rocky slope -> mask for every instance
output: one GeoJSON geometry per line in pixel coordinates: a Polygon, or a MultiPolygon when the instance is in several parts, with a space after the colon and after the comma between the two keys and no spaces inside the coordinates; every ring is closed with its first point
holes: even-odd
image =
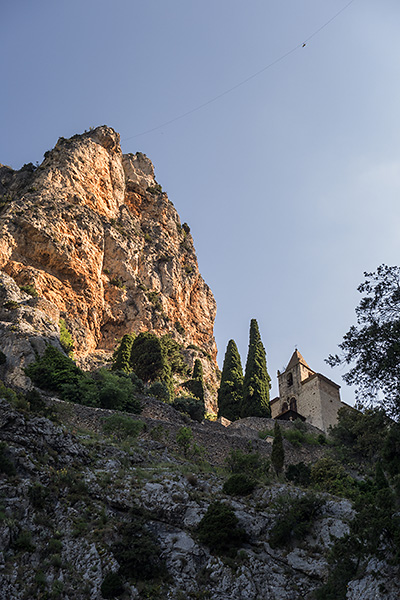
{"type": "MultiPolygon", "coordinates": [[[[142,153],[122,155],[118,133],[104,126],[69,139],[60,138],[53,150],[46,152],[41,166],[26,165],[19,172],[3,165],[0,169],[0,270],[12,277],[19,286],[33,286],[42,300],[40,310],[45,306],[52,326],[58,326],[58,316],[64,318],[75,342],[75,357],[84,364],[91,365],[95,356],[113,350],[117,340],[127,333],[149,330],[160,335],[167,333],[188,348],[188,361],[192,364],[195,357],[201,358],[209,391],[207,401],[209,408],[215,407],[216,371],[216,346],[213,334],[216,305],[213,295],[199,273],[197,260],[189,227],[181,222],[174,207],[155,179],[153,164],[142,153]]],[[[12,314],[8,311],[3,322],[11,321],[12,314]]],[[[0,349],[7,353],[0,340],[0,349]]]]}
{"type": "MultiPolygon", "coordinates": [[[[58,598],[68,600],[102,600],[101,586],[107,575],[117,571],[126,558],[127,547],[123,546],[124,532],[135,526],[137,535],[124,543],[145,554],[153,569],[161,556],[167,570],[157,579],[138,577],[125,580],[118,596],[124,599],[145,598],[174,600],[209,598],[213,600],[311,600],[314,592],[325,579],[328,571],[327,553],[335,537],[343,537],[354,514],[350,501],[322,494],[323,506],[306,535],[283,549],[273,549],[269,542],[271,530],[285,504],[304,495],[304,491],[288,484],[272,482],[258,486],[250,496],[233,498],[223,493],[222,484],[227,475],[215,466],[213,448],[204,448],[205,455],[184,459],[176,442],[176,432],[187,422],[169,406],[148,402],[141,418],[147,424],[137,443],[122,439],[115,433],[101,434],[103,424],[112,412],[50,401],[44,412],[51,413],[53,421],[0,400],[0,438],[3,442],[0,481],[0,600],[35,598],[58,598]],[[199,542],[196,528],[211,502],[216,499],[231,506],[248,537],[236,557],[221,557],[199,542]]],[[[347,600],[397,599],[399,581],[395,570],[387,563],[371,558],[362,576],[349,582],[347,600]]],[[[245,448],[249,437],[242,437],[238,428],[231,430],[215,424],[193,425],[194,438],[199,444],[207,435],[232,448],[245,448]]],[[[258,439],[258,449],[268,456],[271,445],[258,439]]],[[[247,422],[247,430],[262,426],[262,419],[247,422]]]]}

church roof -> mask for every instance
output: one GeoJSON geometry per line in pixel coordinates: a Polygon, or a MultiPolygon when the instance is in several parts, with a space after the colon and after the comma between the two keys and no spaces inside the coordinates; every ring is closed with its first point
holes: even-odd
{"type": "Polygon", "coordinates": [[[312,370],[302,356],[300,352],[296,349],[293,354],[285,370],[289,370],[296,366],[298,363],[302,363],[305,366],[311,370],[312,370]]]}

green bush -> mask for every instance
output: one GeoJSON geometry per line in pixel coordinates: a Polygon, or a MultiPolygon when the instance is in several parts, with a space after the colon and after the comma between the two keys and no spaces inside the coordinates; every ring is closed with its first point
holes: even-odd
{"type": "Polygon", "coordinates": [[[306,487],[310,485],[311,477],[311,468],[303,462],[300,462],[296,464],[292,464],[287,467],[285,475],[288,480],[293,482],[294,484],[306,487]]]}
{"type": "Polygon", "coordinates": [[[178,431],[176,435],[176,440],[178,445],[183,452],[184,456],[187,457],[189,453],[192,443],[193,439],[193,435],[192,430],[188,427],[181,427],[178,431]]]}
{"type": "Polygon", "coordinates": [[[270,532],[269,543],[272,548],[276,548],[285,546],[295,540],[303,539],[310,531],[324,504],[324,500],[311,493],[304,496],[289,499],[285,498],[281,503],[280,510],[277,520],[270,532]]]}
{"type": "Polygon", "coordinates": [[[140,509],[132,509],[130,522],[121,524],[119,532],[121,538],[113,545],[112,550],[115,558],[120,565],[119,574],[124,577],[138,581],[149,581],[162,578],[166,579],[168,575],[165,563],[160,557],[161,550],[156,540],[146,525],[143,513],[140,509]]]}
{"type": "Polygon", "coordinates": [[[147,390],[147,394],[156,398],[164,402],[168,402],[170,398],[170,392],[165,382],[155,381],[147,390]]]}
{"type": "Polygon", "coordinates": [[[251,477],[259,477],[268,474],[270,463],[269,461],[263,459],[258,452],[249,452],[245,453],[240,450],[231,450],[228,456],[225,460],[230,471],[235,474],[238,473],[244,473],[251,477]]]}
{"type": "Polygon", "coordinates": [[[60,336],[60,343],[64,351],[68,354],[72,353],[74,349],[74,342],[72,337],[66,326],[64,319],[60,318],[59,322],[60,336]]]}
{"type": "Polygon", "coordinates": [[[38,295],[38,293],[34,285],[30,284],[28,284],[20,286],[20,290],[32,296],[33,297],[37,297],[38,295]]]}
{"type": "Polygon", "coordinates": [[[29,404],[30,411],[37,413],[42,413],[46,410],[46,405],[41,396],[39,392],[35,389],[32,389],[27,392],[25,396],[26,400],[29,404]]]}
{"type": "Polygon", "coordinates": [[[28,489],[28,496],[31,502],[33,507],[37,509],[43,509],[45,505],[48,494],[48,490],[44,486],[39,483],[35,483],[28,489]]]}
{"type": "Polygon", "coordinates": [[[59,392],[63,400],[93,406],[138,413],[141,409],[140,402],[135,394],[138,390],[142,390],[142,384],[135,375],[121,372],[112,372],[102,369],[93,376],[80,370],[72,360],[53,346],[48,345],[43,355],[25,369],[26,374],[31,378],[34,384],[41,388],[59,392]]]}
{"type": "Polygon", "coordinates": [[[34,384],[41,388],[51,391],[60,391],[62,385],[72,383],[77,381],[82,373],[73,360],[68,357],[52,345],[48,345],[42,357],[38,358],[25,369],[26,374],[30,377],[34,384]]]}
{"type": "Polygon", "coordinates": [[[332,458],[328,457],[325,457],[318,460],[311,468],[311,482],[316,489],[337,495],[352,498],[357,494],[357,484],[355,480],[347,474],[343,466],[332,458]]]}
{"type": "Polygon", "coordinates": [[[226,494],[231,495],[239,495],[244,496],[248,495],[253,491],[256,486],[256,482],[243,473],[235,473],[229,477],[229,479],[225,482],[223,486],[223,490],[226,494]]]}
{"type": "Polygon", "coordinates": [[[120,575],[117,573],[107,573],[101,585],[101,591],[102,597],[106,599],[110,599],[121,596],[124,591],[123,582],[120,575]]]}
{"type": "Polygon", "coordinates": [[[172,404],[173,408],[184,414],[188,415],[194,420],[200,422],[204,419],[204,402],[196,398],[186,397],[176,397],[172,404]]]}
{"type": "Polygon", "coordinates": [[[106,419],[103,425],[103,431],[107,434],[115,436],[119,440],[121,441],[128,438],[136,438],[144,428],[144,422],[135,420],[123,415],[115,414],[106,419]]]}
{"type": "Polygon", "coordinates": [[[219,555],[234,557],[237,553],[237,549],[246,541],[248,536],[245,531],[238,526],[238,520],[232,508],[228,505],[215,500],[209,506],[206,513],[200,522],[197,528],[197,533],[199,541],[209,547],[211,551],[219,555]]]}
{"type": "Polygon", "coordinates": [[[27,530],[21,530],[13,544],[15,550],[22,552],[32,552],[36,549],[32,542],[31,536],[31,532],[27,530]]]}
{"type": "Polygon", "coordinates": [[[96,382],[98,390],[99,400],[100,407],[116,410],[120,410],[130,412],[140,412],[140,402],[134,395],[134,388],[131,378],[123,374],[119,375],[102,368],[96,376],[96,382]]]}
{"type": "Polygon", "coordinates": [[[6,442],[0,442],[0,473],[3,473],[9,476],[12,476],[16,474],[16,470],[14,464],[7,454],[8,454],[7,450],[8,448],[6,442]]]}

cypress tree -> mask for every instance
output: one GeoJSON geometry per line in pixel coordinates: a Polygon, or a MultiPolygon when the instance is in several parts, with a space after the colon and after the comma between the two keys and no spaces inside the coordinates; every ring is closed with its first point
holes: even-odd
{"type": "Polygon", "coordinates": [[[113,357],[114,363],[112,369],[115,370],[124,371],[128,373],[132,371],[130,364],[130,359],[132,347],[135,338],[135,334],[125,334],[122,339],[119,345],[115,351],[113,357]]]}
{"type": "Polygon", "coordinates": [[[197,398],[204,403],[204,392],[203,371],[202,362],[198,359],[196,359],[194,365],[193,371],[192,378],[183,384],[185,388],[189,391],[197,398]]]}
{"type": "Polygon", "coordinates": [[[130,356],[130,366],[137,376],[145,382],[152,382],[156,380],[166,381],[167,385],[171,378],[171,369],[167,359],[165,349],[156,335],[149,332],[141,332],[135,339],[132,345],[130,356]]]}
{"type": "Polygon", "coordinates": [[[282,435],[280,427],[277,420],[275,421],[274,430],[274,438],[272,447],[271,458],[271,462],[274,469],[277,475],[282,472],[283,467],[284,463],[284,451],[282,435]]]}
{"type": "Polygon", "coordinates": [[[224,417],[232,421],[237,420],[240,416],[240,411],[243,395],[243,374],[240,356],[235,342],[232,338],[228,343],[225,355],[221,379],[220,387],[218,391],[218,417],[224,417]]]}
{"type": "Polygon", "coordinates": [[[261,417],[271,417],[269,402],[270,376],[267,371],[265,348],[262,343],[257,321],[252,318],[250,326],[250,332],[249,347],[246,365],[243,387],[243,398],[241,408],[241,418],[252,416],[261,417]]]}

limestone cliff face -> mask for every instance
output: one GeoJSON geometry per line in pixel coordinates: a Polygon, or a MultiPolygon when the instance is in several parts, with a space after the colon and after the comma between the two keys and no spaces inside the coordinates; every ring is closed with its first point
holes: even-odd
{"type": "Polygon", "coordinates": [[[190,230],[186,224],[182,226],[176,210],[155,179],[152,162],[142,153],[122,155],[118,135],[113,129],[103,126],[94,130],[68,139],[60,138],[53,150],[46,152],[44,161],[38,168],[28,165],[16,172],[8,167],[0,167],[0,268],[20,285],[34,285],[40,296],[54,304],[67,323],[75,342],[75,355],[82,360],[100,350],[111,351],[119,338],[126,333],[150,330],[158,334],[168,333],[180,343],[197,346],[206,355],[211,355],[211,364],[206,371],[216,367],[216,346],[213,334],[216,304],[212,293],[200,275],[190,230]]]}

